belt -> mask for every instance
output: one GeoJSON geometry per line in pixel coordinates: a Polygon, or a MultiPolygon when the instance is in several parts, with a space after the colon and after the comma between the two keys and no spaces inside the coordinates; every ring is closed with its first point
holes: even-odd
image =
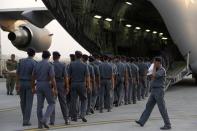
{"type": "Polygon", "coordinates": [[[85,83],[85,81],[71,81],[71,83],[85,83]]]}
{"type": "Polygon", "coordinates": [[[113,78],[101,78],[101,80],[111,80],[113,78]]]}
{"type": "Polygon", "coordinates": [[[31,79],[20,79],[20,81],[31,81],[31,79]]]}
{"type": "Polygon", "coordinates": [[[56,79],[56,82],[64,82],[64,80],[62,79],[56,79]]]}
{"type": "Polygon", "coordinates": [[[163,89],[165,87],[151,87],[154,89],[163,89]]]}
{"type": "Polygon", "coordinates": [[[37,82],[49,82],[49,80],[37,80],[37,82]]]}

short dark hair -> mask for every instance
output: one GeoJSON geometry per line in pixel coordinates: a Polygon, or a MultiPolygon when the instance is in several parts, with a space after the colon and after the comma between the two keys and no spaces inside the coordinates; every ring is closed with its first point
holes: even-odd
{"type": "Polygon", "coordinates": [[[162,62],[162,58],[160,57],[155,57],[154,60],[161,63],[162,62]]]}
{"type": "Polygon", "coordinates": [[[87,61],[88,59],[88,55],[84,54],[83,55],[82,57],[84,61],[87,61]]]}
{"type": "Polygon", "coordinates": [[[61,55],[58,51],[54,51],[53,53],[53,57],[54,56],[60,57],[61,55]]]}
{"type": "Polygon", "coordinates": [[[32,48],[28,48],[27,51],[28,56],[33,57],[35,54],[35,50],[32,48]]]}
{"type": "Polygon", "coordinates": [[[42,56],[43,59],[47,59],[50,58],[51,54],[49,51],[43,51],[42,56]]]}
{"type": "Polygon", "coordinates": [[[71,61],[75,61],[75,54],[70,54],[70,59],[71,61]]]}
{"type": "Polygon", "coordinates": [[[130,59],[130,62],[134,62],[135,60],[134,56],[133,58],[132,56],[130,59]]]}
{"type": "Polygon", "coordinates": [[[80,51],[75,51],[75,55],[77,59],[83,58],[82,57],[82,52],[80,51]]]}
{"type": "Polygon", "coordinates": [[[91,62],[95,61],[95,58],[93,56],[89,56],[89,62],[91,62]]]}

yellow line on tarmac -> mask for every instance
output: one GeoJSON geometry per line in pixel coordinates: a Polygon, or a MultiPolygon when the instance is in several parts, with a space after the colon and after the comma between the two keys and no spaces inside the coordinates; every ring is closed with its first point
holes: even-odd
{"type": "MultiPolygon", "coordinates": [[[[122,119],[118,120],[114,120],[106,121],[102,121],[87,123],[74,124],[68,125],[61,125],[51,126],[50,129],[51,130],[59,129],[70,128],[85,127],[99,125],[115,124],[116,123],[128,123],[133,122],[137,119],[122,119]]],[[[26,129],[23,131],[39,131],[48,130],[46,129],[40,129],[36,128],[32,128],[30,129],[26,129]]],[[[182,116],[178,117],[172,117],[169,119],[186,119],[186,117],[185,116],[182,116]]],[[[150,121],[153,120],[161,120],[161,117],[153,117],[149,119],[150,121]]],[[[197,115],[193,115],[191,116],[187,116],[187,118],[197,118],[197,115]]]]}
{"type": "Polygon", "coordinates": [[[17,109],[17,107],[14,107],[10,108],[0,109],[0,112],[12,111],[17,109]]]}

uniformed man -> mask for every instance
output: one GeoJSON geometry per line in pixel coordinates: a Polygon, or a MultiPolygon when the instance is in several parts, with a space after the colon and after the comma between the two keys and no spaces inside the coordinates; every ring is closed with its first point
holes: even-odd
{"type": "Polygon", "coordinates": [[[7,91],[7,95],[13,95],[13,91],[15,86],[16,80],[16,75],[15,75],[17,67],[17,61],[15,59],[15,54],[12,54],[11,57],[11,59],[8,59],[6,62],[6,74],[7,72],[6,77],[6,83],[7,91]]]}
{"type": "Polygon", "coordinates": [[[122,103],[124,99],[124,90],[127,74],[127,70],[126,66],[122,63],[120,55],[118,58],[118,62],[116,63],[117,69],[117,75],[116,86],[117,100],[118,98],[117,102],[118,101],[116,106],[120,106],[122,103]]]}
{"type": "Polygon", "coordinates": [[[88,68],[90,75],[90,87],[88,91],[87,90],[88,101],[86,114],[89,115],[89,114],[95,112],[93,111],[92,102],[92,91],[94,87],[95,83],[95,75],[93,66],[88,63],[88,55],[84,54],[83,53],[82,59],[84,63],[88,66],[88,68]]]}
{"type": "Polygon", "coordinates": [[[132,75],[132,85],[130,86],[132,86],[130,91],[129,92],[129,102],[130,104],[132,99],[134,105],[135,103],[136,105],[137,99],[136,101],[137,95],[137,90],[139,75],[139,70],[137,66],[134,62],[135,62],[135,58],[131,57],[130,60],[130,64],[132,75]]]}
{"type": "Polygon", "coordinates": [[[138,90],[138,100],[145,99],[145,93],[146,87],[147,73],[148,69],[146,65],[143,61],[143,58],[139,58],[138,60],[139,74],[139,86],[137,90],[138,90]]]}
{"type": "Polygon", "coordinates": [[[97,105],[95,105],[97,110],[99,110],[99,103],[100,97],[99,99],[100,95],[99,96],[100,92],[100,88],[101,90],[100,85],[100,77],[99,65],[102,64],[103,61],[101,60],[102,58],[103,57],[97,54],[93,54],[93,56],[95,59],[96,60],[92,63],[98,67],[99,75],[99,77],[96,78],[98,78],[97,81],[98,82],[96,86],[98,87],[98,91],[97,89],[98,92],[97,93],[98,97],[97,95],[97,100],[95,104],[97,105]]]}
{"type": "Polygon", "coordinates": [[[33,70],[37,63],[33,58],[35,55],[35,50],[31,48],[30,47],[27,51],[28,57],[23,59],[20,59],[19,62],[17,69],[16,89],[18,93],[19,91],[20,97],[20,101],[21,109],[23,117],[23,126],[31,126],[30,120],[32,108],[33,101],[33,97],[35,92],[35,82],[32,77],[33,70]]]}
{"type": "Polygon", "coordinates": [[[92,106],[93,110],[92,113],[94,113],[94,109],[96,105],[98,99],[100,86],[100,77],[99,66],[94,63],[95,61],[95,60],[93,56],[89,56],[89,61],[91,66],[92,65],[94,69],[95,76],[95,80],[92,90],[92,106]]]}
{"type": "MultiPolygon", "coordinates": [[[[68,76],[66,66],[65,64],[59,61],[60,60],[60,56],[61,56],[59,52],[55,51],[54,53],[53,51],[53,62],[54,60],[53,64],[55,73],[55,77],[57,88],[58,94],[58,98],[60,105],[64,120],[66,125],[68,125],[70,123],[69,120],[69,114],[67,102],[67,94],[69,93],[69,89],[68,76]]],[[[53,125],[54,125],[55,111],[54,109],[54,113],[52,115],[52,120],[50,124],[53,125]]]]}
{"type": "Polygon", "coordinates": [[[75,54],[76,59],[75,61],[70,63],[68,71],[68,74],[71,85],[71,120],[73,121],[77,121],[77,113],[78,115],[77,108],[77,101],[78,97],[79,97],[81,104],[80,110],[81,110],[80,118],[81,118],[83,122],[87,122],[86,118],[85,118],[87,107],[87,90],[89,90],[90,82],[90,76],[88,68],[88,66],[82,62],[82,54],[80,51],[76,51],[75,54]]]}
{"type": "Polygon", "coordinates": [[[131,91],[132,76],[131,67],[130,68],[129,58],[125,57],[123,57],[123,62],[126,68],[126,75],[125,82],[124,87],[125,85],[124,92],[124,101],[125,103],[123,104],[128,105],[129,97],[129,91],[131,91]]]}
{"type": "MultiPolygon", "coordinates": [[[[145,97],[148,97],[150,90],[150,80],[151,80],[149,76],[147,74],[146,84],[145,97]]],[[[149,58],[144,59],[146,60],[145,63],[147,67],[147,69],[149,69],[151,65],[151,62],[149,58]]],[[[147,72],[148,72],[148,71],[147,70],[147,72]]]]}
{"type": "Polygon", "coordinates": [[[38,128],[43,128],[43,125],[45,128],[49,128],[48,124],[47,126],[47,121],[50,117],[53,112],[55,107],[55,103],[54,96],[57,96],[57,89],[56,85],[54,68],[53,64],[49,62],[49,59],[51,55],[49,51],[43,51],[42,56],[43,60],[37,63],[33,73],[33,76],[37,82],[37,110],[38,124],[38,128]],[[43,116],[44,101],[46,97],[46,99],[48,104],[46,112],[45,112],[43,116]]]}
{"type": "MultiPolygon", "coordinates": [[[[67,103],[69,111],[69,116],[71,116],[71,105],[70,107],[71,103],[71,93],[69,90],[69,93],[67,95],[67,103]]],[[[71,63],[75,61],[75,54],[70,54],[70,63],[68,65],[67,66],[67,72],[68,72],[70,65],[70,64],[71,63]]],[[[69,80],[69,88],[71,84],[69,80]]]]}
{"type": "Polygon", "coordinates": [[[160,57],[156,57],[154,62],[154,66],[152,75],[151,88],[151,93],[148,101],[146,105],[146,108],[138,121],[135,122],[141,126],[145,126],[144,125],[148,119],[155,105],[156,104],[157,104],[165,125],[159,129],[164,130],[166,130],[171,129],[171,125],[167,111],[164,98],[164,94],[165,82],[166,72],[164,68],[162,67],[161,63],[161,59],[160,57]]]}
{"type": "Polygon", "coordinates": [[[108,62],[108,56],[105,55],[103,58],[103,60],[102,64],[99,65],[100,76],[101,84],[100,82],[101,86],[100,84],[99,106],[100,113],[103,113],[105,96],[104,96],[106,93],[106,107],[108,112],[110,112],[112,108],[111,102],[112,94],[111,94],[114,87],[114,78],[113,69],[112,65],[108,62]]]}
{"type": "MultiPolygon", "coordinates": [[[[115,56],[114,56],[110,58],[110,62],[113,68],[114,80],[114,86],[115,88],[116,82],[117,68],[117,67],[115,63],[117,62],[115,62],[116,60],[115,56]]],[[[112,96],[111,100],[112,98],[111,103],[111,107],[113,108],[114,103],[116,99],[115,96],[115,92],[114,88],[113,88],[111,92],[113,92],[110,94],[112,94],[111,98],[112,96]]]]}

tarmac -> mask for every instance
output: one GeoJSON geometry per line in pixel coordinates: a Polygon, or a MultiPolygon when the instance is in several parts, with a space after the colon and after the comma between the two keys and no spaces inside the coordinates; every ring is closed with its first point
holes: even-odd
{"type": "MultiPolygon", "coordinates": [[[[59,103],[56,104],[56,121],[55,126],[51,126],[49,130],[56,131],[92,131],[152,131],[159,131],[161,126],[163,126],[163,122],[157,107],[157,105],[154,109],[150,118],[144,127],[138,126],[135,122],[140,116],[145,107],[147,99],[143,101],[141,101],[134,105],[133,104],[119,107],[117,108],[113,108],[112,112],[105,112],[101,114],[96,111],[94,115],[87,116],[88,123],[84,123],[80,120],[77,122],[71,122],[71,125],[67,126],[64,123],[60,110],[59,103]]],[[[196,131],[197,129],[197,87],[194,82],[191,78],[187,78],[181,82],[169,88],[167,92],[165,97],[169,115],[172,125],[171,131],[196,131]]],[[[34,103],[31,120],[32,126],[28,127],[22,127],[22,119],[20,107],[20,101],[19,96],[13,95],[15,96],[6,96],[6,90],[5,81],[0,79],[0,131],[41,131],[37,129],[36,104],[36,96],[34,96],[34,103]]]]}

